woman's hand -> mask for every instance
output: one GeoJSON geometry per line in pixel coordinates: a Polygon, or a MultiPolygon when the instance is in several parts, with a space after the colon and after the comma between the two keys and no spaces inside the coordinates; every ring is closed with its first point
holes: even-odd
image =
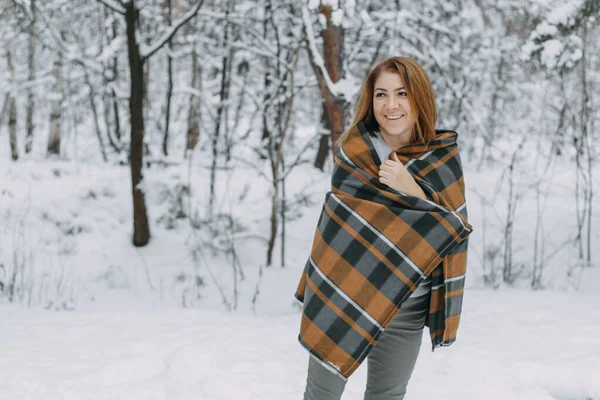
{"type": "Polygon", "coordinates": [[[428,198],[421,188],[416,182],[410,173],[397,157],[397,155],[394,151],[392,154],[392,160],[387,160],[383,163],[381,165],[379,172],[379,181],[384,184],[394,189],[399,192],[423,199],[428,198]]]}

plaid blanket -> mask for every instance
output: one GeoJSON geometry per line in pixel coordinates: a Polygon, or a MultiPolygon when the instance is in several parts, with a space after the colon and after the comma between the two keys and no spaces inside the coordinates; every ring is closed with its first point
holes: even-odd
{"type": "Polygon", "coordinates": [[[457,133],[450,131],[436,131],[436,139],[427,145],[410,145],[396,150],[399,158],[428,196],[426,200],[400,193],[378,181],[378,172],[381,162],[363,124],[359,124],[350,134],[336,156],[332,179],[332,189],[327,194],[317,225],[310,256],[303,271],[295,296],[303,304],[299,340],[309,353],[345,381],[365,359],[388,324],[401,309],[401,305],[427,276],[431,276],[432,284],[430,307],[426,320],[432,342],[432,348],[449,345],[455,341],[461,310],[467,258],[467,238],[473,229],[468,222],[462,168],[456,141],[457,133]]]}

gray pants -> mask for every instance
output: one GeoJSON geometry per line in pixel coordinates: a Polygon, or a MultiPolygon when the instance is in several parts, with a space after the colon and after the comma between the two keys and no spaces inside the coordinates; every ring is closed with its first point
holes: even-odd
{"type": "MultiPolygon", "coordinates": [[[[367,358],[368,363],[367,382],[364,400],[400,400],[404,399],[408,382],[413,371],[420,348],[425,319],[429,304],[430,294],[414,298],[410,298],[403,303],[400,311],[381,335],[377,343],[367,358]]],[[[317,361],[313,357],[309,357],[308,376],[303,400],[340,400],[346,383],[325,368],[317,361]]]]}

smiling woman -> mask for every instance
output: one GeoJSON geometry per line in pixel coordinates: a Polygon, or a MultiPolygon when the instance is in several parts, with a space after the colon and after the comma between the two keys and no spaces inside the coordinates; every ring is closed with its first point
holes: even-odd
{"type": "Polygon", "coordinates": [[[303,303],[299,341],[310,353],[304,400],[340,400],[347,379],[364,360],[368,360],[366,400],[403,400],[418,356],[425,324],[429,327],[433,348],[450,345],[455,341],[461,310],[466,264],[467,238],[473,230],[467,219],[464,183],[455,132],[435,130],[437,117],[433,90],[428,76],[417,62],[408,58],[394,57],[379,63],[367,76],[357,103],[354,121],[349,129],[340,136],[332,179],[332,190],[327,194],[315,234],[312,249],[296,291],[296,298],[303,303]]]}
{"type": "Polygon", "coordinates": [[[413,135],[414,127],[416,120],[416,113],[412,108],[407,93],[406,89],[398,73],[386,71],[383,71],[375,83],[373,106],[374,115],[379,127],[382,138],[389,146],[395,148],[410,144],[413,135]]]}
{"type": "MultiPolygon", "coordinates": [[[[406,127],[400,145],[412,143],[426,143],[434,139],[436,134],[437,113],[435,103],[435,96],[428,75],[416,61],[406,57],[394,57],[381,62],[372,69],[366,77],[359,97],[355,107],[355,116],[350,128],[341,135],[337,143],[340,146],[346,139],[350,131],[360,123],[364,123],[366,128],[371,132],[371,136],[376,136],[372,134],[383,127],[383,134],[386,141],[391,147],[397,147],[393,141],[398,139],[387,140],[392,136],[388,134],[385,115],[389,112],[387,121],[391,122],[394,116],[405,113],[409,114],[407,120],[402,124],[406,127]]],[[[395,130],[390,125],[390,129],[395,130]]]]}

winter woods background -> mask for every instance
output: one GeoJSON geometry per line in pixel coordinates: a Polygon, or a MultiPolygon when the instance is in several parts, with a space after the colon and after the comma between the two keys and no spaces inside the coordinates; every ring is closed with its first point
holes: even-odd
{"type": "Polygon", "coordinates": [[[596,192],[599,184],[600,64],[599,0],[450,0],[403,1],[173,0],[0,0],[0,301],[63,309],[122,303],[127,296],[153,304],[200,305],[227,309],[290,310],[295,283],[307,257],[332,165],[332,142],[350,123],[353,103],[366,73],[378,61],[396,54],[417,59],[430,74],[437,97],[440,128],[457,130],[466,173],[470,218],[475,229],[470,241],[468,285],[483,287],[517,286],[535,289],[582,290],[593,275],[599,276],[600,206],[596,192]]]}

